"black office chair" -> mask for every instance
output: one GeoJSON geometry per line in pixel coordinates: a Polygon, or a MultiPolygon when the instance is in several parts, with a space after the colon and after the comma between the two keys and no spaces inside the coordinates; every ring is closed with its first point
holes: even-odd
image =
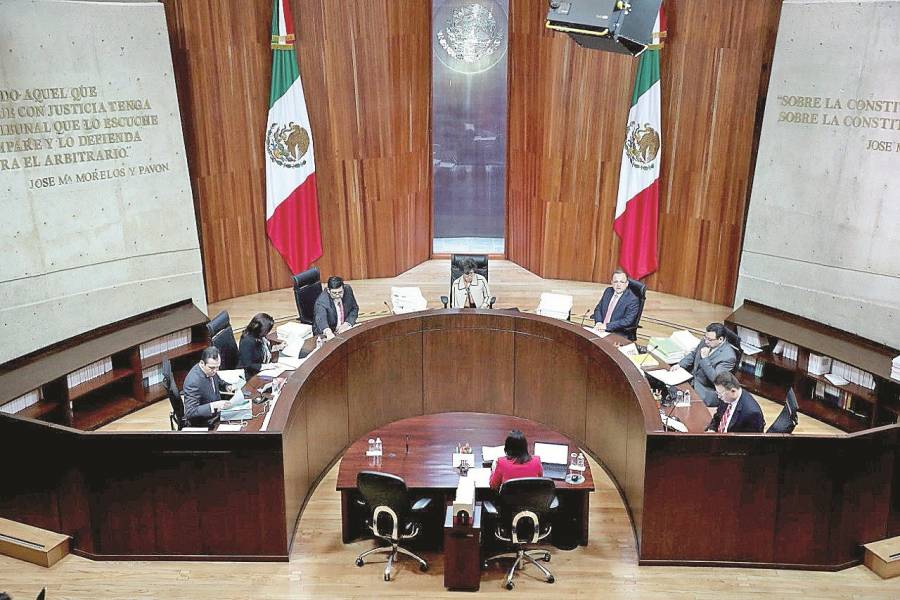
{"type": "Polygon", "coordinates": [[[237,344],[234,337],[234,333],[230,323],[230,319],[227,311],[222,311],[206,324],[210,341],[220,352],[221,361],[220,368],[223,370],[231,370],[236,368],[239,360],[239,353],[237,344]]]}
{"type": "Polygon", "coordinates": [[[622,330],[622,335],[631,341],[637,341],[637,331],[644,307],[646,299],[646,285],[640,281],[628,278],[628,289],[639,299],[639,307],[637,315],[633,325],[622,330]]]}
{"type": "Polygon", "coordinates": [[[172,409],[169,416],[171,429],[180,431],[186,424],[184,417],[184,406],[182,397],[176,384],[170,360],[167,358],[161,362],[161,369],[164,386],[172,409]]]}
{"type": "Polygon", "coordinates": [[[785,401],[785,404],[781,412],[774,422],[767,431],[767,433],[784,433],[788,434],[792,433],[799,421],[799,408],[793,388],[788,391],[785,401]]]}
{"type": "MultiPolygon", "coordinates": [[[[546,478],[520,478],[509,480],[503,483],[499,491],[500,511],[494,535],[499,540],[515,546],[515,551],[492,556],[484,561],[483,567],[487,569],[488,563],[505,558],[515,559],[505,579],[505,587],[511,590],[514,586],[513,579],[517,570],[525,567],[526,562],[533,564],[541,571],[547,583],[553,583],[555,578],[548,568],[536,561],[542,559],[546,562],[550,561],[551,556],[549,552],[541,550],[527,550],[527,545],[540,543],[551,534],[551,512],[557,508],[558,504],[553,480],[546,478]]],[[[484,501],[483,506],[488,514],[498,516],[498,511],[492,502],[484,501]]]]}
{"type": "Polygon", "coordinates": [[[735,367],[731,370],[736,373],[739,368],[743,353],[741,346],[741,340],[737,333],[725,326],[725,332],[726,342],[734,349],[736,356],[735,367]]]}
{"type": "Polygon", "coordinates": [[[357,487],[364,499],[360,503],[367,508],[367,524],[376,537],[389,542],[390,546],[381,546],[365,551],[356,558],[356,565],[362,567],[366,556],[377,553],[388,553],[388,558],[384,573],[384,581],[390,581],[392,565],[398,558],[398,553],[408,556],[418,561],[420,570],[427,571],[428,565],[426,561],[414,553],[398,545],[404,540],[415,538],[420,532],[421,523],[415,518],[424,514],[432,498],[421,498],[411,505],[408,491],[404,480],[398,476],[381,472],[363,471],[357,475],[357,487]]]}
{"type": "MultiPolygon", "coordinates": [[[[483,254],[451,254],[450,288],[448,296],[441,296],[440,299],[446,309],[453,295],[452,285],[463,273],[463,269],[462,265],[465,260],[470,259],[475,263],[475,273],[482,276],[489,281],[488,256],[483,254]]],[[[492,296],[489,301],[489,306],[491,309],[496,301],[496,297],[492,296]]]]}
{"type": "Polygon", "coordinates": [[[300,322],[306,324],[312,325],[314,321],[314,308],[316,300],[322,291],[320,272],[317,267],[313,267],[292,277],[294,294],[300,322]]]}

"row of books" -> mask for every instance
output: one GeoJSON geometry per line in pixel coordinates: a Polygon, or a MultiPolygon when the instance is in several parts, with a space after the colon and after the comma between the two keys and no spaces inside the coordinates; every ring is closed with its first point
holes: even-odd
{"type": "Polygon", "coordinates": [[[772,351],[773,355],[781,355],[788,360],[797,361],[799,354],[799,347],[796,345],[782,340],[778,340],[775,345],[772,351]]]}
{"type": "Polygon", "coordinates": [[[751,345],[757,348],[763,348],[769,345],[769,341],[766,335],[745,327],[738,325],[737,328],[737,334],[741,341],[751,345]]]}
{"type": "Polygon", "coordinates": [[[112,357],[106,357],[85,366],[67,375],[67,384],[69,389],[73,388],[85,382],[99,377],[113,370],[112,357]]]}
{"type": "MultiPolygon", "coordinates": [[[[830,373],[838,377],[838,381],[843,379],[845,384],[848,381],[855,384],[870,390],[875,390],[875,384],[874,376],[870,373],[837,360],[833,360],[832,363],[830,373]]],[[[834,384],[836,378],[829,378],[834,384]]]]}
{"type": "Polygon", "coordinates": [[[191,342],[191,330],[188,328],[151,340],[140,345],[140,354],[141,360],[179,347],[187,345],[191,342]]]}
{"type": "Polygon", "coordinates": [[[758,378],[762,377],[765,364],[763,361],[759,361],[753,356],[743,355],[740,362],[739,367],[740,371],[747,373],[758,378]]]}
{"type": "Polygon", "coordinates": [[[813,398],[832,406],[852,413],[860,417],[870,417],[871,405],[864,401],[855,397],[849,393],[829,384],[820,381],[816,383],[813,393],[813,398]]]}
{"type": "Polygon", "coordinates": [[[812,374],[823,375],[831,372],[832,366],[832,360],[830,357],[818,355],[810,352],[808,362],[807,371],[812,374]]]}
{"type": "Polygon", "coordinates": [[[0,412],[8,414],[15,414],[39,402],[42,398],[42,392],[40,388],[31,391],[8,402],[0,407],[0,412]]]}
{"type": "Polygon", "coordinates": [[[896,380],[900,380],[900,355],[892,359],[891,373],[890,377],[896,380]]]}
{"type": "Polygon", "coordinates": [[[157,364],[147,368],[142,371],[142,385],[145,390],[154,385],[162,383],[163,377],[161,365],[157,364]]]}

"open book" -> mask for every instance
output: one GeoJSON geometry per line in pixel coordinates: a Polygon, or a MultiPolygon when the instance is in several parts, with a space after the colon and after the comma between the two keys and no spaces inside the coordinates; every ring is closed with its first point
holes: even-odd
{"type": "Polygon", "coordinates": [[[669,338],[651,337],[648,346],[648,350],[668,364],[675,364],[681,360],[700,343],[700,339],[696,337],[687,330],[675,331],[669,338]]]}

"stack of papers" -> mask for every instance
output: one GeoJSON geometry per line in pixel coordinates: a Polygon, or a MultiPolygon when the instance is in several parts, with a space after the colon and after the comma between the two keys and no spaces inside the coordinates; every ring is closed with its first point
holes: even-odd
{"type": "Polygon", "coordinates": [[[546,316],[562,320],[568,320],[573,304],[574,300],[571,295],[544,292],[540,296],[539,304],[535,312],[539,315],[546,316]]]}
{"type": "Polygon", "coordinates": [[[675,370],[663,369],[648,371],[648,374],[667,385],[677,385],[685,382],[692,378],[692,374],[680,367],[676,367],[675,370]]]}
{"type": "Polygon", "coordinates": [[[391,309],[394,314],[401,314],[425,310],[427,306],[427,301],[424,297],[419,287],[391,287],[391,309]]]}
{"type": "Polygon", "coordinates": [[[699,339],[686,330],[682,330],[675,332],[667,338],[651,337],[648,346],[648,350],[668,364],[675,364],[681,360],[700,343],[699,339]]]}
{"type": "Polygon", "coordinates": [[[230,421],[247,420],[252,418],[252,406],[250,400],[244,397],[242,390],[239,388],[235,393],[233,397],[230,401],[232,405],[231,408],[220,410],[220,421],[230,421]]]}
{"type": "Polygon", "coordinates": [[[738,337],[744,342],[756,347],[762,348],[768,345],[769,341],[766,335],[760,333],[754,330],[738,325],[737,330],[738,337]]]}
{"type": "Polygon", "coordinates": [[[654,367],[659,365],[658,361],[653,358],[649,353],[630,355],[629,357],[633,363],[637,366],[641,368],[648,367],[654,367]]]}
{"type": "Polygon", "coordinates": [[[234,385],[238,388],[242,388],[245,383],[245,374],[244,369],[235,369],[233,370],[221,370],[217,372],[219,378],[227,384],[234,385]]]}
{"type": "Polygon", "coordinates": [[[302,348],[304,341],[312,336],[312,328],[310,325],[292,321],[281,325],[275,328],[279,339],[285,341],[285,346],[279,353],[279,357],[298,357],[302,348]]]}
{"type": "Polygon", "coordinates": [[[892,361],[891,378],[896,380],[900,380],[900,356],[896,356],[892,361]]]}

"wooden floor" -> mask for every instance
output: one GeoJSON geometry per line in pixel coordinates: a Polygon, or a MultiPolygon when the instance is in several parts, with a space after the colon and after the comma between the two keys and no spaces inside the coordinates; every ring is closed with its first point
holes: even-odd
{"type": "MultiPolygon", "coordinates": [[[[48,587],[47,599],[149,599],[244,600],[313,598],[458,598],[466,595],[443,590],[443,567],[440,555],[425,555],[431,566],[426,574],[402,559],[393,582],[384,583],[379,564],[354,567],[354,556],[373,545],[370,540],[344,545],[340,538],[340,496],[335,490],[337,466],[333,467],[317,487],[301,518],[289,563],[143,562],[95,562],[69,555],[50,570],[0,556],[0,591],[7,591],[16,600],[33,599],[42,586],[48,587]]],[[[900,599],[900,579],[885,581],[861,566],[834,573],[758,569],[667,567],[639,567],[634,539],[625,508],[613,484],[598,465],[591,460],[597,491],[591,496],[590,545],[571,551],[554,550],[550,565],[557,582],[551,586],[533,576],[532,566],[518,577],[515,591],[501,589],[502,572],[495,567],[483,575],[480,597],[662,599],[774,598],[821,599],[900,599]]],[[[594,284],[542,280],[507,261],[491,261],[491,283],[499,305],[533,309],[540,291],[559,290],[575,295],[576,313],[591,309],[602,288],[594,284]]],[[[709,322],[723,319],[731,309],[650,292],[641,331],[664,334],[679,326],[701,329],[709,322]]],[[[374,318],[391,285],[420,285],[426,297],[435,298],[444,292],[447,261],[431,261],[393,280],[353,282],[365,318],[374,318]]],[[[228,309],[236,326],[246,322],[256,311],[267,311],[283,321],[297,316],[290,289],[218,303],[209,310],[228,309]]],[[[168,409],[162,402],[105,428],[135,430],[168,428],[168,409]]],[[[825,425],[801,416],[799,432],[833,431],[825,425]]],[[[715,536],[713,509],[705,522],[696,523],[715,536]]],[[[774,419],[773,408],[764,403],[767,423],[774,419]]]]}

